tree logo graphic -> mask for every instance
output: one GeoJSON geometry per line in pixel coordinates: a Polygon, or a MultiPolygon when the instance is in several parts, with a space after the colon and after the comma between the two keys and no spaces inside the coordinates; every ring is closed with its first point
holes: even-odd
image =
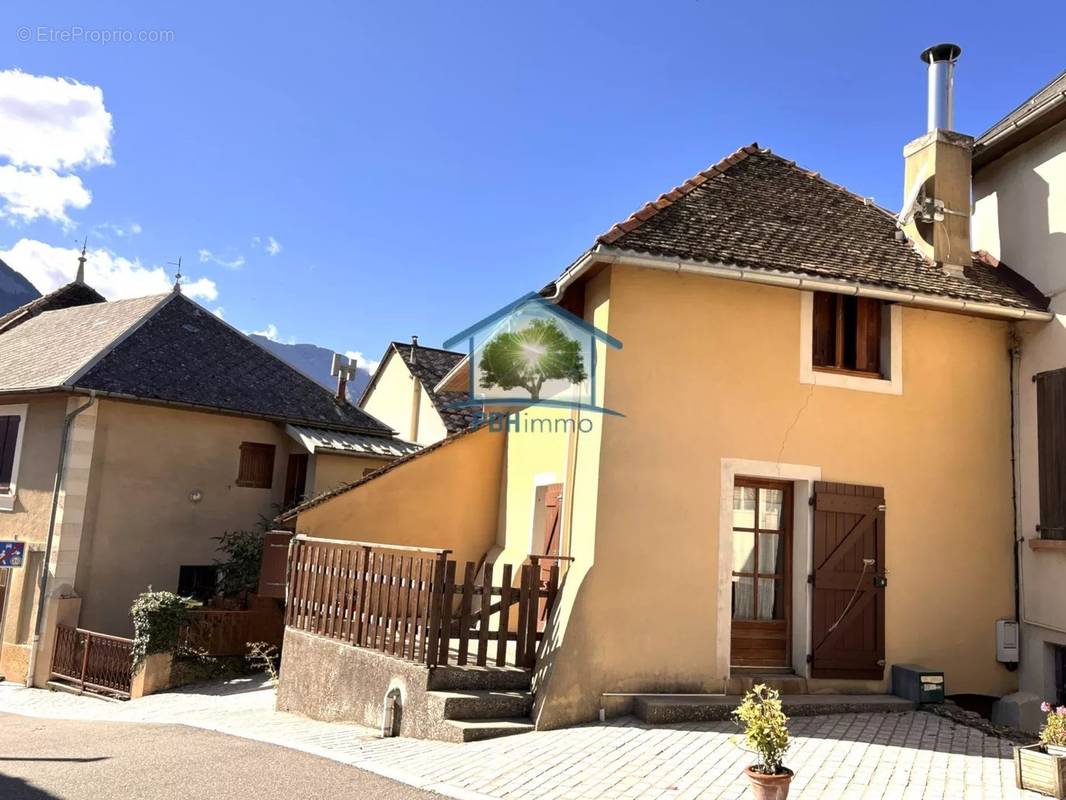
{"type": "Polygon", "coordinates": [[[579,384],[587,378],[579,342],[567,335],[553,319],[532,319],[518,331],[504,331],[497,334],[484,345],[479,364],[479,382],[481,387],[487,389],[499,387],[505,390],[523,387],[534,401],[538,401],[544,384],[549,381],[566,380],[572,385],[579,384]]]}

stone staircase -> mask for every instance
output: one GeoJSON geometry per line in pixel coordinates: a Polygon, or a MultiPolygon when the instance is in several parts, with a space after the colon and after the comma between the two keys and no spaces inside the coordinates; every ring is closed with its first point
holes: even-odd
{"type": "Polygon", "coordinates": [[[770,689],[775,689],[783,695],[801,695],[809,693],[806,679],[792,672],[780,671],[776,672],[738,669],[734,668],[726,684],[726,695],[742,695],[758,684],[767,685],[770,689]]]}
{"type": "Polygon", "coordinates": [[[426,695],[427,711],[439,724],[434,725],[436,739],[454,742],[469,742],[533,731],[534,726],[530,718],[533,702],[530,671],[516,668],[446,666],[433,669],[429,677],[426,695]]]}

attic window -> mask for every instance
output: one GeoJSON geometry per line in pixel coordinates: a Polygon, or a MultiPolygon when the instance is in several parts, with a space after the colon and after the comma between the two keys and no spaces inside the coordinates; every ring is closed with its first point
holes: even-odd
{"type": "Polygon", "coordinates": [[[885,302],[876,299],[823,292],[814,292],[812,344],[812,363],[815,370],[841,372],[880,379],[885,377],[882,365],[882,353],[884,349],[885,315],[885,302]]]}
{"type": "Polygon", "coordinates": [[[240,447],[240,458],[238,474],[236,485],[251,488],[271,488],[273,474],[275,451],[275,445],[262,443],[243,442],[240,447]]]}

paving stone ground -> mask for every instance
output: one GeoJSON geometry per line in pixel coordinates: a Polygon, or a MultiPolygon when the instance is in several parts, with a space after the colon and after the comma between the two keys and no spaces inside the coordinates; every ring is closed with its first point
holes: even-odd
{"type": "MultiPolygon", "coordinates": [[[[200,686],[121,704],[0,684],[0,711],[35,716],[74,719],[101,719],[185,724],[287,746],[349,764],[415,786],[464,800],[499,798],[515,800],[658,798],[662,800],[737,800],[746,797],[747,786],[742,771],[752,758],[735,744],[736,729],[729,723],[698,723],[649,727],[630,718],[462,745],[406,739],[379,739],[375,731],[357,726],[317,722],[273,711],[273,692],[261,679],[200,686]]],[[[937,716],[920,711],[894,714],[842,714],[791,720],[794,745],[785,762],[797,772],[789,798],[801,800],[1034,800],[1041,796],[1015,789],[1011,743],[937,716]]]]}

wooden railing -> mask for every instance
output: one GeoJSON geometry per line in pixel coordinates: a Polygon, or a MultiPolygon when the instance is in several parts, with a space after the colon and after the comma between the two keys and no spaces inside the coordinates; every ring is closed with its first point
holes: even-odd
{"type": "Polygon", "coordinates": [[[559,563],[552,564],[544,579],[536,556],[517,568],[510,564],[501,565],[499,585],[494,585],[492,564],[480,571],[476,563],[467,561],[457,582],[457,563],[449,558],[450,551],[296,536],[292,541],[288,566],[286,620],[288,626],[430,666],[477,664],[533,668],[543,625],[537,622],[549,614],[559,591],[559,563]]]}
{"type": "Polygon", "coordinates": [[[132,679],[132,640],[98,633],[70,626],[58,624],[50,676],[72,683],[80,688],[113,693],[128,698],[132,679]]]}
{"type": "Polygon", "coordinates": [[[279,613],[253,609],[229,610],[208,608],[188,611],[188,620],[179,633],[179,650],[188,653],[196,653],[213,657],[230,657],[247,655],[249,642],[261,642],[280,646],[283,629],[281,617],[279,613]]]}

